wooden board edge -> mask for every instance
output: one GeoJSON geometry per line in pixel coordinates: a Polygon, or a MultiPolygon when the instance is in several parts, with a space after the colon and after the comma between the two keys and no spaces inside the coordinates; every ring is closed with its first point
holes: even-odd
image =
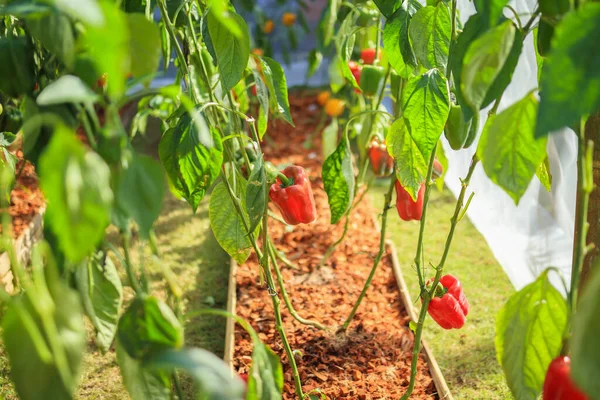
{"type": "MultiPolygon", "coordinates": [[[[233,372],[233,361],[235,346],[235,322],[232,317],[228,317],[226,321],[225,344],[224,355],[223,359],[233,372]]],[[[237,298],[236,293],[236,275],[237,263],[232,257],[230,260],[230,269],[228,283],[227,306],[227,310],[228,314],[233,315],[235,314],[237,298]]]]}
{"type": "MultiPolygon", "coordinates": [[[[416,311],[412,304],[412,299],[409,293],[408,288],[403,276],[397,256],[395,245],[391,240],[386,240],[386,245],[388,248],[391,255],[393,270],[398,286],[404,306],[412,320],[416,322],[418,318],[417,317],[416,311]]],[[[441,399],[448,400],[452,400],[453,398],[439,366],[439,365],[425,339],[421,339],[422,349],[428,364],[437,392],[441,399]]]]}

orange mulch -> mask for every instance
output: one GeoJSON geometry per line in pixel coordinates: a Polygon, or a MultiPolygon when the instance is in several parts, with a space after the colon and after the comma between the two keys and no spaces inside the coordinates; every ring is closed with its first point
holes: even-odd
{"type": "MultiPolygon", "coordinates": [[[[302,317],[316,320],[334,329],[327,333],[301,324],[292,318],[282,301],[281,305],[285,329],[292,348],[298,352],[297,361],[305,393],[318,388],[330,399],[399,399],[408,383],[414,335],[408,326],[409,318],[403,305],[393,273],[391,255],[385,255],[374,278],[372,285],[346,335],[336,335],[335,330],[347,317],[364,284],[379,248],[379,234],[371,216],[378,212],[365,199],[353,211],[347,237],[331,256],[323,268],[318,269],[321,258],[330,244],[341,236],[344,222],[331,226],[327,198],[320,175],[323,161],[318,137],[312,150],[306,150],[302,146],[305,136],[314,130],[319,118],[319,111],[310,105],[317,104],[314,96],[292,96],[290,100],[296,129],[278,120],[270,124],[268,134],[273,141],[272,147],[265,143],[263,147],[267,159],[277,165],[290,164],[302,165],[310,176],[318,213],[317,221],[309,225],[300,225],[292,228],[272,220],[269,232],[277,248],[285,253],[298,269],[294,270],[281,265],[288,292],[297,311],[302,317]]],[[[237,269],[237,314],[250,322],[261,338],[281,357],[285,376],[284,399],[296,399],[293,381],[285,352],[275,328],[272,303],[267,288],[259,285],[259,266],[253,254],[250,259],[237,269]]],[[[233,367],[240,373],[248,373],[251,366],[252,343],[248,335],[238,325],[233,367]]],[[[411,399],[439,399],[427,365],[422,354],[418,364],[418,380],[411,399]]],[[[396,217],[391,209],[389,218],[396,217]]]]}

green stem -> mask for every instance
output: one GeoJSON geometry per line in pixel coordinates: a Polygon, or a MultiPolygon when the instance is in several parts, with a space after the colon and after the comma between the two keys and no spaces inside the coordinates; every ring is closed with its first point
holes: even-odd
{"type": "Polygon", "coordinates": [[[458,198],[453,216],[451,220],[451,228],[446,240],[444,252],[440,262],[436,269],[437,271],[431,288],[428,292],[424,285],[421,286],[421,293],[422,305],[416,325],[415,339],[414,343],[411,366],[411,374],[409,384],[401,400],[407,400],[412,393],[415,384],[417,372],[417,366],[419,355],[421,348],[421,339],[425,320],[429,303],[431,299],[435,294],[435,290],[443,272],[444,265],[447,258],[457,224],[462,210],[467,188],[478,161],[477,155],[473,155],[470,167],[466,177],[462,182],[462,187],[458,198]]]}
{"type": "MultiPolygon", "coordinates": [[[[270,249],[276,257],[277,258],[285,265],[291,269],[298,270],[298,267],[293,264],[285,255],[283,252],[276,249],[271,239],[269,237],[269,243],[270,249]]],[[[273,218],[272,217],[271,213],[269,213],[269,217],[273,218]]],[[[285,223],[282,219],[281,221],[285,224],[285,223]]]]}
{"type": "Polygon", "coordinates": [[[338,331],[343,333],[347,330],[349,325],[354,318],[357,311],[370,286],[376,272],[378,266],[382,258],[385,251],[385,236],[387,225],[387,216],[392,200],[392,196],[396,181],[394,177],[395,171],[395,167],[390,182],[390,186],[385,196],[384,207],[382,215],[382,222],[380,236],[380,243],[379,250],[369,275],[361,292],[361,293],[356,301],[350,314],[342,326],[338,331]]]}
{"type": "Polygon", "coordinates": [[[124,266],[131,286],[134,290],[138,294],[142,292],[141,288],[135,274],[133,264],[131,258],[130,250],[131,232],[122,232],[122,244],[124,252],[125,258],[125,264],[124,266]]]}
{"type": "Polygon", "coordinates": [[[279,171],[277,171],[277,176],[281,182],[281,186],[285,188],[286,187],[288,187],[294,184],[294,182],[293,178],[289,178],[279,171]]]}

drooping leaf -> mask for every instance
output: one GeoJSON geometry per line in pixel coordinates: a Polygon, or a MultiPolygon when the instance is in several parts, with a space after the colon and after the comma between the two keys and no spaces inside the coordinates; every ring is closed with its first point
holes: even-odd
{"type": "Polygon", "coordinates": [[[283,382],[284,384],[283,369],[280,360],[272,350],[264,344],[255,340],[252,357],[253,363],[248,379],[247,400],[272,399],[281,398],[283,391],[283,382]]]}
{"type": "Polygon", "coordinates": [[[343,216],[351,204],[354,197],[355,181],[352,163],[352,154],[348,138],[344,136],[333,153],[325,160],[322,170],[322,177],[325,190],[327,194],[331,213],[331,224],[336,224],[343,216]]]}
{"type": "Polygon", "coordinates": [[[153,370],[143,365],[141,361],[136,360],[130,357],[119,343],[116,347],[116,356],[123,382],[132,400],[169,400],[171,397],[171,386],[168,374],[164,372],[153,370]]]}
{"type": "Polygon", "coordinates": [[[96,332],[96,344],[103,353],[107,352],[111,346],[116,335],[117,327],[122,300],[122,284],[118,273],[111,259],[104,252],[100,251],[90,257],[88,261],[77,268],[75,274],[76,283],[84,309],[96,332]]]}
{"type": "Polygon", "coordinates": [[[494,182],[503,188],[506,193],[510,195],[517,204],[529,185],[538,168],[546,156],[546,138],[536,139],[534,135],[535,125],[538,103],[534,95],[530,93],[521,100],[488,121],[481,136],[477,152],[487,176],[494,182]]]}
{"type": "Polygon", "coordinates": [[[413,45],[415,56],[426,69],[439,68],[445,68],[447,63],[451,31],[451,24],[450,13],[445,2],[440,2],[436,7],[428,6],[420,9],[412,18],[410,22],[409,31],[410,38],[413,45]]]}
{"type": "Polygon", "coordinates": [[[339,0],[328,0],[328,4],[323,10],[319,23],[317,31],[318,44],[320,50],[324,50],[331,42],[335,28],[335,24],[337,20],[337,14],[339,6],[339,0]]]}
{"type": "Polygon", "coordinates": [[[563,297],[552,285],[548,279],[548,270],[546,270],[535,281],[511,296],[499,313],[496,319],[496,330],[495,343],[497,358],[504,371],[508,386],[516,399],[533,400],[538,399],[544,380],[547,369],[552,359],[559,355],[562,344],[563,334],[567,320],[567,305],[563,297]]]}
{"type": "Polygon", "coordinates": [[[322,53],[319,51],[315,49],[314,49],[309,52],[308,61],[307,78],[311,77],[317,71],[321,64],[323,57],[322,53]]]}
{"type": "Polygon", "coordinates": [[[79,262],[93,251],[104,235],[104,231],[110,220],[113,195],[110,185],[110,171],[107,165],[96,153],[86,150],[83,146],[68,129],[62,126],[56,126],[50,143],[40,158],[40,178],[41,186],[48,203],[54,205],[48,208],[45,216],[57,237],[62,250],[70,261],[79,262]]]}
{"type": "Polygon", "coordinates": [[[600,57],[595,56],[596,52],[589,52],[597,46],[596,40],[600,35],[600,3],[587,3],[574,12],[568,13],[556,27],[551,52],[544,64],[544,72],[541,79],[540,102],[536,128],[536,136],[540,137],[565,126],[571,126],[577,123],[582,116],[593,113],[600,108],[600,57]]]}
{"type": "Polygon", "coordinates": [[[276,107],[277,113],[287,122],[294,126],[290,111],[286,78],[283,69],[279,63],[269,57],[265,57],[261,59],[263,71],[270,94],[270,98],[276,107]]]}
{"type": "Polygon", "coordinates": [[[67,103],[94,103],[98,97],[95,92],[90,89],[80,78],[72,75],[64,75],[43,89],[38,96],[36,100],[39,106],[43,106],[67,103]]]}
{"type": "Polygon", "coordinates": [[[130,72],[135,77],[140,77],[152,74],[157,70],[160,61],[161,53],[161,40],[158,25],[147,19],[145,15],[137,13],[127,14],[127,24],[129,31],[130,65],[130,72]]]}
{"type": "Polygon", "coordinates": [[[543,162],[539,166],[536,171],[536,175],[542,184],[549,193],[552,187],[552,175],[550,171],[550,167],[549,158],[546,156],[543,162]]]}
{"type": "Polygon", "coordinates": [[[337,118],[333,118],[331,122],[328,126],[323,129],[322,136],[322,149],[323,159],[327,159],[335,150],[338,144],[338,135],[339,129],[338,122],[337,118]]]}
{"type": "Polygon", "coordinates": [[[383,39],[384,49],[391,65],[400,76],[407,79],[412,75],[413,71],[417,65],[417,61],[409,38],[409,28],[412,15],[403,4],[386,22],[383,33],[383,39]]]}
{"type": "Polygon", "coordinates": [[[268,89],[259,72],[253,70],[253,74],[255,79],[256,94],[259,104],[257,126],[260,140],[262,139],[267,130],[269,111],[269,96],[268,89]]]}
{"type": "Polygon", "coordinates": [[[250,54],[250,35],[247,24],[242,17],[237,14],[232,14],[231,17],[237,24],[242,32],[242,36],[238,37],[233,34],[224,24],[210,12],[207,17],[207,24],[215,54],[224,90],[229,91],[239,82],[247,65],[250,54]]]}
{"type": "Polygon", "coordinates": [[[267,200],[267,181],[263,157],[261,155],[254,163],[253,168],[248,180],[248,184],[246,192],[246,209],[249,217],[250,229],[253,232],[261,221],[265,211],[265,207],[267,200]]]}

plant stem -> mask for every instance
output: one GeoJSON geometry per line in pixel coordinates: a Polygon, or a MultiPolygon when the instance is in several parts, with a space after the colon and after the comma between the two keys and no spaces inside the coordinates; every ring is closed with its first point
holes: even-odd
{"type": "Polygon", "coordinates": [[[448,52],[448,57],[446,71],[446,76],[449,82],[451,78],[451,72],[452,50],[453,46],[456,39],[456,18],[457,0],[452,0],[451,9],[451,35],[448,52]]]}
{"type": "Polygon", "coordinates": [[[124,266],[131,286],[137,294],[141,293],[142,291],[134,271],[133,266],[131,259],[130,249],[131,233],[129,232],[122,232],[122,244],[124,252],[125,258],[125,264],[124,266]]]}
{"type": "Polygon", "coordinates": [[[385,236],[387,224],[387,216],[392,200],[392,195],[396,180],[394,175],[395,173],[395,167],[390,182],[389,188],[385,196],[384,206],[382,216],[382,222],[380,234],[380,244],[378,253],[374,261],[374,263],[366,282],[350,314],[338,332],[345,332],[353,319],[358,309],[370,286],[380,261],[383,256],[385,249],[385,236]]]}
{"type": "MultiPolygon", "coordinates": [[[[291,269],[297,270],[299,268],[293,264],[285,255],[283,252],[276,249],[271,239],[269,237],[269,243],[270,249],[281,262],[285,265],[291,269]]],[[[272,217],[272,216],[269,212],[269,217],[273,218],[272,217]]]]}
{"type": "Polygon", "coordinates": [[[462,186],[461,191],[458,197],[454,213],[451,222],[451,228],[446,240],[444,252],[439,264],[436,269],[437,271],[432,285],[428,292],[423,284],[421,287],[421,292],[422,306],[419,314],[419,318],[416,324],[416,328],[411,367],[411,373],[409,385],[401,400],[407,400],[414,389],[416,379],[418,358],[421,347],[421,340],[425,318],[427,314],[427,310],[431,299],[435,294],[435,290],[443,272],[443,268],[448,255],[453,238],[456,226],[463,207],[464,200],[467,188],[478,161],[476,154],[472,158],[471,164],[466,177],[462,182],[462,186]]]}
{"type": "Polygon", "coordinates": [[[277,174],[278,179],[281,181],[281,186],[285,188],[286,187],[288,187],[294,184],[294,180],[291,178],[289,178],[282,173],[283,172],[278,171],[277,174]]]}

